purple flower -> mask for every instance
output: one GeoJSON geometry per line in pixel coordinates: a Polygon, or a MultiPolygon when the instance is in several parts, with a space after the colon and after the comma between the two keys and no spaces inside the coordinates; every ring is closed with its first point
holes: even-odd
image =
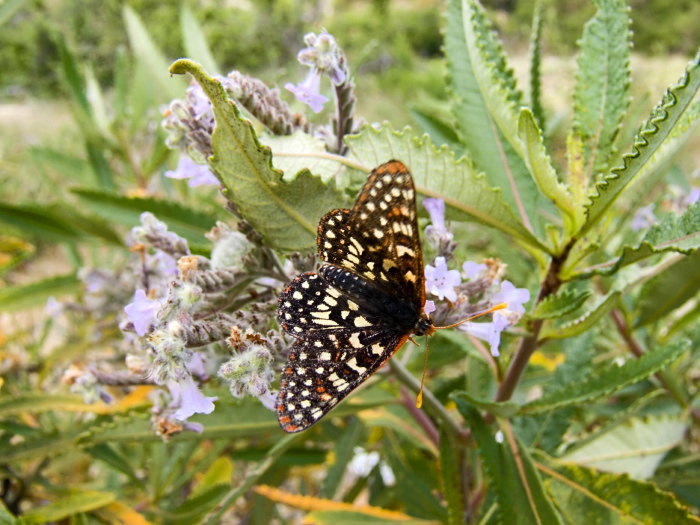
{"type": "Polygon", "coordinates": [[[685,200],[686,206],[690,206],[694,204],[699,200],[700,200],[700,190],[696,187],[691,187],[690,193],[686,196],[685,200]]]}
{"type": "Polygon", "coordinates": [[[218,397],[207,397],[200,391],[198,386],[189,374],[178,381],[169,381],[168,385],[173,396],[173,402],[172,406],[180,406],[173,416],[182,422],[196,413],[209,414],[215,409],[213,402],[217,401],[218,397]]]}
{"type": "Polygon", "coordinates": [[[264,407],[272,411],[276,411],[277,400],[277,396],[267,389],[262,393],[257,396],[257,397],[264,407]]]}
{"type": "Polygon", "coordinates": [[[467,279],[471,280],[476,278],[481,272],[487,270],[487,266],[484,264],[478,264],[472,261],[468,261],[463,264],[463,269],[465,273],[467,279]]]}
{"type": "Polygon", "coordinates": [[[508,326],[508,321],[505,317],[494,315],[493,321],[481,323],[467,322],[459,325],[458,329],[486,342],[489,344],[492,355],[496,357],[500,355],[499,349],[501,332],[508,326]]]}
{"type": "MultiPolygon", "coordinates": [[[[530,294],[529,290],[516,288],[511,282],[506,280],[501,285],[501,290],[492,296],[492,302],[496,304],[501,303],[507,303],[508,305],[505,311],[522,315],[525,311],[523,304],[530,300],[530,294]]],[[[495,315],[499,315],[502,311],[497,311],[495,315]]]]}
{"type": "Polygon", "coordinates": [[[460,272],[456,270],[448,270],[445,257],[436,257],[435,262],[435,266],[427,265],[425,269],[426,285],[426,289],[432,294],[438,296],[440,300],[446,298],[453,302],[458,298],[455,289],[461,282],[460,272]]]}
{"type": "Polygon", "coordinates": [[[304,40],[308,47],[300,51],[297,57],[300,63],[307,65],[318,70],[319,74],[325,74],[330,78],[334,85],[340,85],[345,81],[346,75],[340,65],[339,59],[340,51],[334,37],[328,33],[324,32],[317,36],[312,32],[305,35],[304,40]]]}
{"type": "Polygon", "coordinates": [[[445,204],[443,199],[433,198],[425,198],[423,201],[423,205],[428,212],[432,223],[426,230],[427,231],[435,232],[441,236],[448,236],[451,241],[454,235],[446,230],[445,223],[445,204]]]}
{"type": "Polygon", "coordinates": [[[427,300],[425,302],[424,308],[424,312],[428,315],[429,315],[436,310],[435,304],[433,301],[427,300]]]}
{"type": "Polygon", "coordinates": [[[296,86],[290,83],[285,84],[285,88],[290,91],[295,95],[296,99],[303,103],[308,105],[315,113],[319,113],[323,109],[323,105],[330,99],[320,94],[320,82],[321,76],[320,71],[316,68],[312,68],[304,81],[296,86]]]}
{"type": "Polygon", "coordinates": [[[134,301],[126,306],[124,310],[133,325],[136,332],[139,336],[144,336],[148,331],[151,325],[156,319],[155,314],[160,304],[158,300],[149,299],[143,289],[137,289],[134,295],[134,301]]]}
{"type": "Polygon", "coordinates": [[[204,185],[218,185],[219,181],[214,175],[206,164],[197,164],[185,153],[181,153],[176,171],[166,171],[164,176],[175,179],[190,179],[187,186],[194,187],[204,185]]]}

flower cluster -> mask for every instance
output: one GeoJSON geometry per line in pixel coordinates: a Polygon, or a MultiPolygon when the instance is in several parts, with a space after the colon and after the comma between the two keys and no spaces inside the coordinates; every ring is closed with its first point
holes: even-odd
{"type": "MultiPolygon", "coordinates": [[[[442,199],[424,199],[424,204],[430,215],[432,223],[426,230],[426,237],[430,245],[438,250],[438,255],[434,261],[434,265],[426,265],[425,271],[426,285],[426,292],[436,297],[441,301],[446,300],[450,303],[437,310],[434,317],[447,324],[458,322],[498,304],[505,303],[508,307],[495,311],[492,322],[464,322],[457,328],[469,335],[487,342],[494,357],[500,356],[500,343],[501,333],[510,326],[516,324],[525,312],[523,305],[531,299],[528,289],[519,289],[508,281],[501,281],[501,275],[505,269],[497,260],[486,260],[481,265],[469,260],[462,265],[462,272],[448,268],[447,262],[456,248],[452,234],[445,226],[445,207],[442,199]],[[469,301],[475,297],[480,297],[480,301],[473,303],[469,301]],[[462,283],[463,276],[468,282],[462,283]]],[[[426,305],[426,313],[435,308],[433,304],[426,305]]]]}

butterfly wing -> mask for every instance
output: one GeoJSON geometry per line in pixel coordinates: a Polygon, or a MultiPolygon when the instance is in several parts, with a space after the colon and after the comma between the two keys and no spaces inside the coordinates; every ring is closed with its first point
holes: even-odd
{"type": "Polygon", "coordinates": [[[344,293],[314,273],[307,273],[296,278],[280,295],[277,320],[285,330],[297,337],[283,372],[277,400],[277,414],[281,427],[287,432],[298,432],[311,426],[369,377],[400,348],[410,334],[405,329],[390,325],[372,311],[353,301],[344,293]]]}
{"type": "Polygon", "coordinates": [[[320,220],[317,239],[320,256],[324,261],[351,271],[376,285],[389,294],[400,297],[423,308],[425,301],[424,272],[416,210],[414,184],[411,176],[403,162],[392,160],[376,168],[365,183],[352,210],[339,209],[329,212],[320,220]]]}

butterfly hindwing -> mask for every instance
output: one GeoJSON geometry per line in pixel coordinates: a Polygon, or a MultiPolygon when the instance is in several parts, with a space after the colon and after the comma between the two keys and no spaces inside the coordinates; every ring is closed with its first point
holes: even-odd
{"type": "Polygon", "coordinates": [[[386,324],[374,314],[351,300],[316,274],[308,273],[297,277],[280,296],[278,319],[285,330],[298,336],[292,347],[284,370],[277,400],[278,421],[286,432],[296,432],[307,428],[319,419],[378,369],[403,343],[408,336],[405,328],[399,329],[386,324]]]}

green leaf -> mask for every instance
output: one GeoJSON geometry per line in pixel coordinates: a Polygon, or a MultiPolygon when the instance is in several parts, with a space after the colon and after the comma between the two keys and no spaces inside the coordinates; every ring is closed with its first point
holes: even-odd
{"type": "Polygon", "coordinates": [[[196,63],[188,60],[177,60],[171,67],[171,74],[191,74],[211,100],[217,124],[212,138],[214,154],[209,161],[225,188],[224,194],[263,237],[268,245],[282,251],[309,250],[316,246],[316,230],[318,222],[323,214],[344,204],[344,200],[333,184],[325,186],[307,170],[300,172],[292,183],[285,183],[280,172],[272,168],[272,158],[269,148],[261,146],[249,121],[241,118],[237,105],[228,99],[220,83],[208,77],[196,63]]]}
{"type": "Polygon", "coordinates": [[[700,53],[692,60],[679,82],[668,89],[659,105],[653,110],[649,120],[642,125],[635,139],[631,152],[623,156],[623,166],[613,169],[611,173],[596,184],[596,194],[591,197],[591,202],[586,211],[586,222],[577,236],[581,238],[590,228],[600,220],[608,209],[621,194],[630,181],[641,171],[663,145],[665,140],[674,132],[676,124],[682,120],[685,112],[690,106],[700,87],[700,53]]]}
{"type": "Polygon", "coordinates": [[[549,493],[568,523],[616,523],[628,525],[652,523],[681,525],[692,524],[697,525],[700,521],[681,506],[671,494],[662,492],[652,484],[632,480],[626,475],[600,472],[593,469],[555,461],[538,454],[538,467],[544,478],[544,482],[549,493]]]}
{"type": "Polygon", "coordinates": [[[466,392],[457,392],[450,395],[450,397],[454,399],[461,399],[471,404],[484,411],[486,411],[498,417],[506,419],[511,417],[518,413],[520,406],[518,403],[508,401],[506,402],[497,402],[479,399],[466,392]]]}
{"type": "Polygon", "coordinates": [[[40,508],[31,509],[21,515],[24,524],[39,524],[61,520],[68,518],[77,514],[97,509],[116,501],[116,494],[109,492],[72,490],[70,494],[59,499],[40,508]]]}
{"type": "Polygon", "coordinates": [[[531,524],[554,525],[562,522],[545,492],[540,478],[528,450],[524,448],[512,433],[512,429],[508,424],[500,433],[498,440],[492,429],[485,423],[478,410],[462,399],[457,399],[457,405],[460,412],[468,422],[476,442],[497,503],[500,522],[508,525],[531,524]],[[512,440],[503,436],[509,432],[512,440]]]}
{"type": "Polygon", "coordinates": [[[689,255],[700,247],[700,202],[696,202],[687,209],[680,217],[673,213],[667,214],[660,223],[650,227],[637,247],[625,246],[620,256],[613,266],[597,270],[593,273],[603,275],[615,274],[619,268],[635,263],[653,255],[671,251],[689,255]]]}
{"type": "Polygon", "coordinates": [[[517,138],[518,114],[521,95],[515,88],[515,80],[511,70],[507,66],[502,47],[485,15],[482,7],[474,0],[450,0],[447,9],[445,35],[445,51],[447,62],[448,82],[453,95],[453,113],[459,135],[468,155],[478,170],[485,172],[490,184],[502,189],[505,202],[516,212],[519,220],[540,238],[544,230],[543,210],[549,211],[552,207],[539,191],[525,164],[521,141],[517,138]]]}
{"type": "Polygon", "coordinates": [[[640,294],[641,299],[635,314],[634,328],[643,326],[661,319],[696,296],[700,287],[700,251],[696,251],[690,255],[680,257],[678,261],[666,268],[662,272],[645,283],[640,294]]]}
{"type": "Polygon", "coordinates": [[[170,230],[195,243],[202,243],[204,239],[203,235],[213,227],[217,218],[185,206],[176,202],[151,198],[126,197],[100,191],[87,189],[72,189],[71,192],[78,196],[90,211],[108,221],[126,226],[133,227],[140,224],[140,215],[144,212],[148,211],[154,214],[156,218],[166,223],[170,230]]]}
{"type": "Polygon", "coordinates": [[[220,74],[221,70],[218,66],[204,35],[201,27],[197,20],[195,15],[187,5],[183,3],[180,13],[180,19],[181,31],[186,55],[201,64],[204,69],[214,74],[220,74]]]}
{"type": "Polygon", "coordinates": [[[529,71],[530,87],[530,105],[536,124],[539,129],[546,129],[545,115],[541,100],[542,95],[541,82],[541,49],[543,18],[543,4],[542,0],[537,0],[533,10],[533,19],[530,37],[529,56],[530,67],[529,71]]]}
{"type": "Polygon", "coordinates": [[[445,202],[447,219],[455,221],[474,221],[497,229],[541,251],[547,252],[548,248],[535,237],[522,225],[502,198],[501,190],[490,187],[482,175],[477,175],[472,166],[464,159],[456,161],[452,153],[445,148],[436,149],[426,135],[419,139],[412,135],[409,128],[397,133],[389,124],[385,123],[379,130],[371,126],[365,126],[360,134],[345,138],[352,157],[363,163],[369,163],[373,167],[393,158],[405,160],[417,186],[417,191],[427,197],[442,198],[445,202]]]}
{"type": "Polygon", "coordinates": [[[577,310],[579,310],[592,294],[590,290],[583,289],[579,290],[569,288],[560,291],[553,295],[548,296],[542,301],[538,303],[534,311],[530,316],[534,319],[549,319],[561,317],[577,310]]]}
{"type": "Polygon", "coordinates": [[[142,21],[135,11],[126,4],[123,9],[123,15],[131,49],[139,61],[144,65],[146,70],[150,72],[152,82],[156,84],[160,95],[159,100],[163,100],[180,98],[185,94],[186,82],[180,79],[171,79],[167,73],[169,62],[163,54],[156,46],[142,21]]]}
{"type": "Polygon", "coordinates": [[[14,312],[45,305],[48,298],[52,296],[58,298],[64,295],[70,295],[78,293],[82,288],[82,283],[75,274],[70,274],[46,279],[25,285],[21,285],[11,286],[0,289],[0,312],[14,312]]]}
{"type": "Polygon", "coordinates": [[[463,474],[464,456],[464,449],[458,446],[452,434],[445,431],[445,427],[441,427],[439,444],[440,452],[440,469],[442,492],[447,505],[448,515],[448,525],[460,525],[464,523],[465,510],[463,474]]]}
{"type": "Polygon", "coordinates": [[[570,453],[566,453],[559,459],[611,472],[626,473],[636,479],[646,479],[652,476],[667,452],[679,444],[688,428],[683,418],[667,414],[645,416],[644,418],[632,418],[623,424],[619,425],[570,453]]]}
{"type": "Polygon", "coordinates": [[[585,378],[581,378],[566,385],[548,392],[541,398],[521,406],[520,415],[541,413],[567,406],[577,405],[607,396],[620,389],[643,380],[660,370],[675,360],[689,348],[689,341],[682,340],[653,351],[647,352],[638,359],[630,358],[621,367],[614,364],[585,378]]]}
{"type": "Polygon", "coordinates": [[[529,108],[521,108],[518,126],[518,135],[523,144],[524,159],[538,186],[540,191],[552,201],[564,215],[565,221],[565,232],[572,233],[581,226],[584,218],[583,209],[575,208],[570,194],[566,186],[560,182],[556,172],[546,151],[541,133],[535,121],[534,116],[529,108]]]}
{"type": "Polygon", "coordinates": [[[343,476],[346,472],[347,468],[355,453],[354,448],[358,446],[359,440],[364,431],[364,427],[359,419],[354,418],[349,423],[344,430],[342,435],[333,448],[333,461],[327,470],[323,486],[322,496],[329,499],[335,499],[343,476]]]}
{"type": "Polygon", "coordinates": [[[104,462],[112,468],[127,475],[132,482],[140,485],[144,485],[136,473],[128,458],[126,457],[109,444],[104,443],[92,447],[86,448],[85,452],[89,454],[95,458],[104,462]]]}
{"type": "Polygon", "coordinates": [[[33,236],[54,242],[76,242],[82,239],[81,233],[68,223],[64,221],[49,209],[32,205],[13,205],[0,203],[0,222],[4,222],[10,226],[21,230],[33,236]]]}
{"type": "Polygon", "coordinates": [[[409,107],[409,113],[413,121],[417,123],[420,130],[429,135],[432,143],[438,146],[447,145],[454,153],[457,158],[462,156],[463,152],[463,147],[452,123],[451,115],[440,108],[422,104],[421,106],[413,105],[409,107]]]}
{"type": "MultiPolygon", "coordinates": [[[[442,523],[447,522],[447,512],[436,495],[429,477],[425,473],[410,468],[411,464],[400,459],[397,454],[401,452],[393,449],[388,452],[388,462],[396,478],[394,488],[400,496],[400,500],[404,504],[406,513],[412,516],[425,519],[435,519],[442,523]]],[[[423,470],[426,465],[422,465],[423,470]]]]}
{"type": "Polygon", "coordinates": [[[564,324],[557,326],[547,326],[543,328],[540,334],[540,340],[545,341],[551,339],[562,339],[572,337],[580,334],[595,326],[598,321],[606,315],[616,306],[617,302],[621,295],[621,291],[614,291],[608,295],[579,318],[564,324]]]}
{"type": "Polygon", "coordinates": [[[584,169],[589,180],[598,173],[607,169],[609,160],[614,151],[615,139],[621,127],[622,120],[629,106],[630,101],[629,88],[630,80],[629,57],[631,45],[630,21],[627,4],[624,0],[595,0],[597,11],[593,18],[586,23],[583,36],[580,42],[581,52],[577,58],[578,65],[577,80],[574,91],[574,132],[583,140],[583,157],[584,169]]]}
{"type": "Polygon", "coordinates": [[[172,519],[180,523],[187,524],[192,523],[195,518],[198,523],[204,514],[213,509],[226,495],[230,490],[230,483],[218,484],[208,488],[200,493],[193,495],[189,498],[180,506],[172,510],[172,519]]]}

